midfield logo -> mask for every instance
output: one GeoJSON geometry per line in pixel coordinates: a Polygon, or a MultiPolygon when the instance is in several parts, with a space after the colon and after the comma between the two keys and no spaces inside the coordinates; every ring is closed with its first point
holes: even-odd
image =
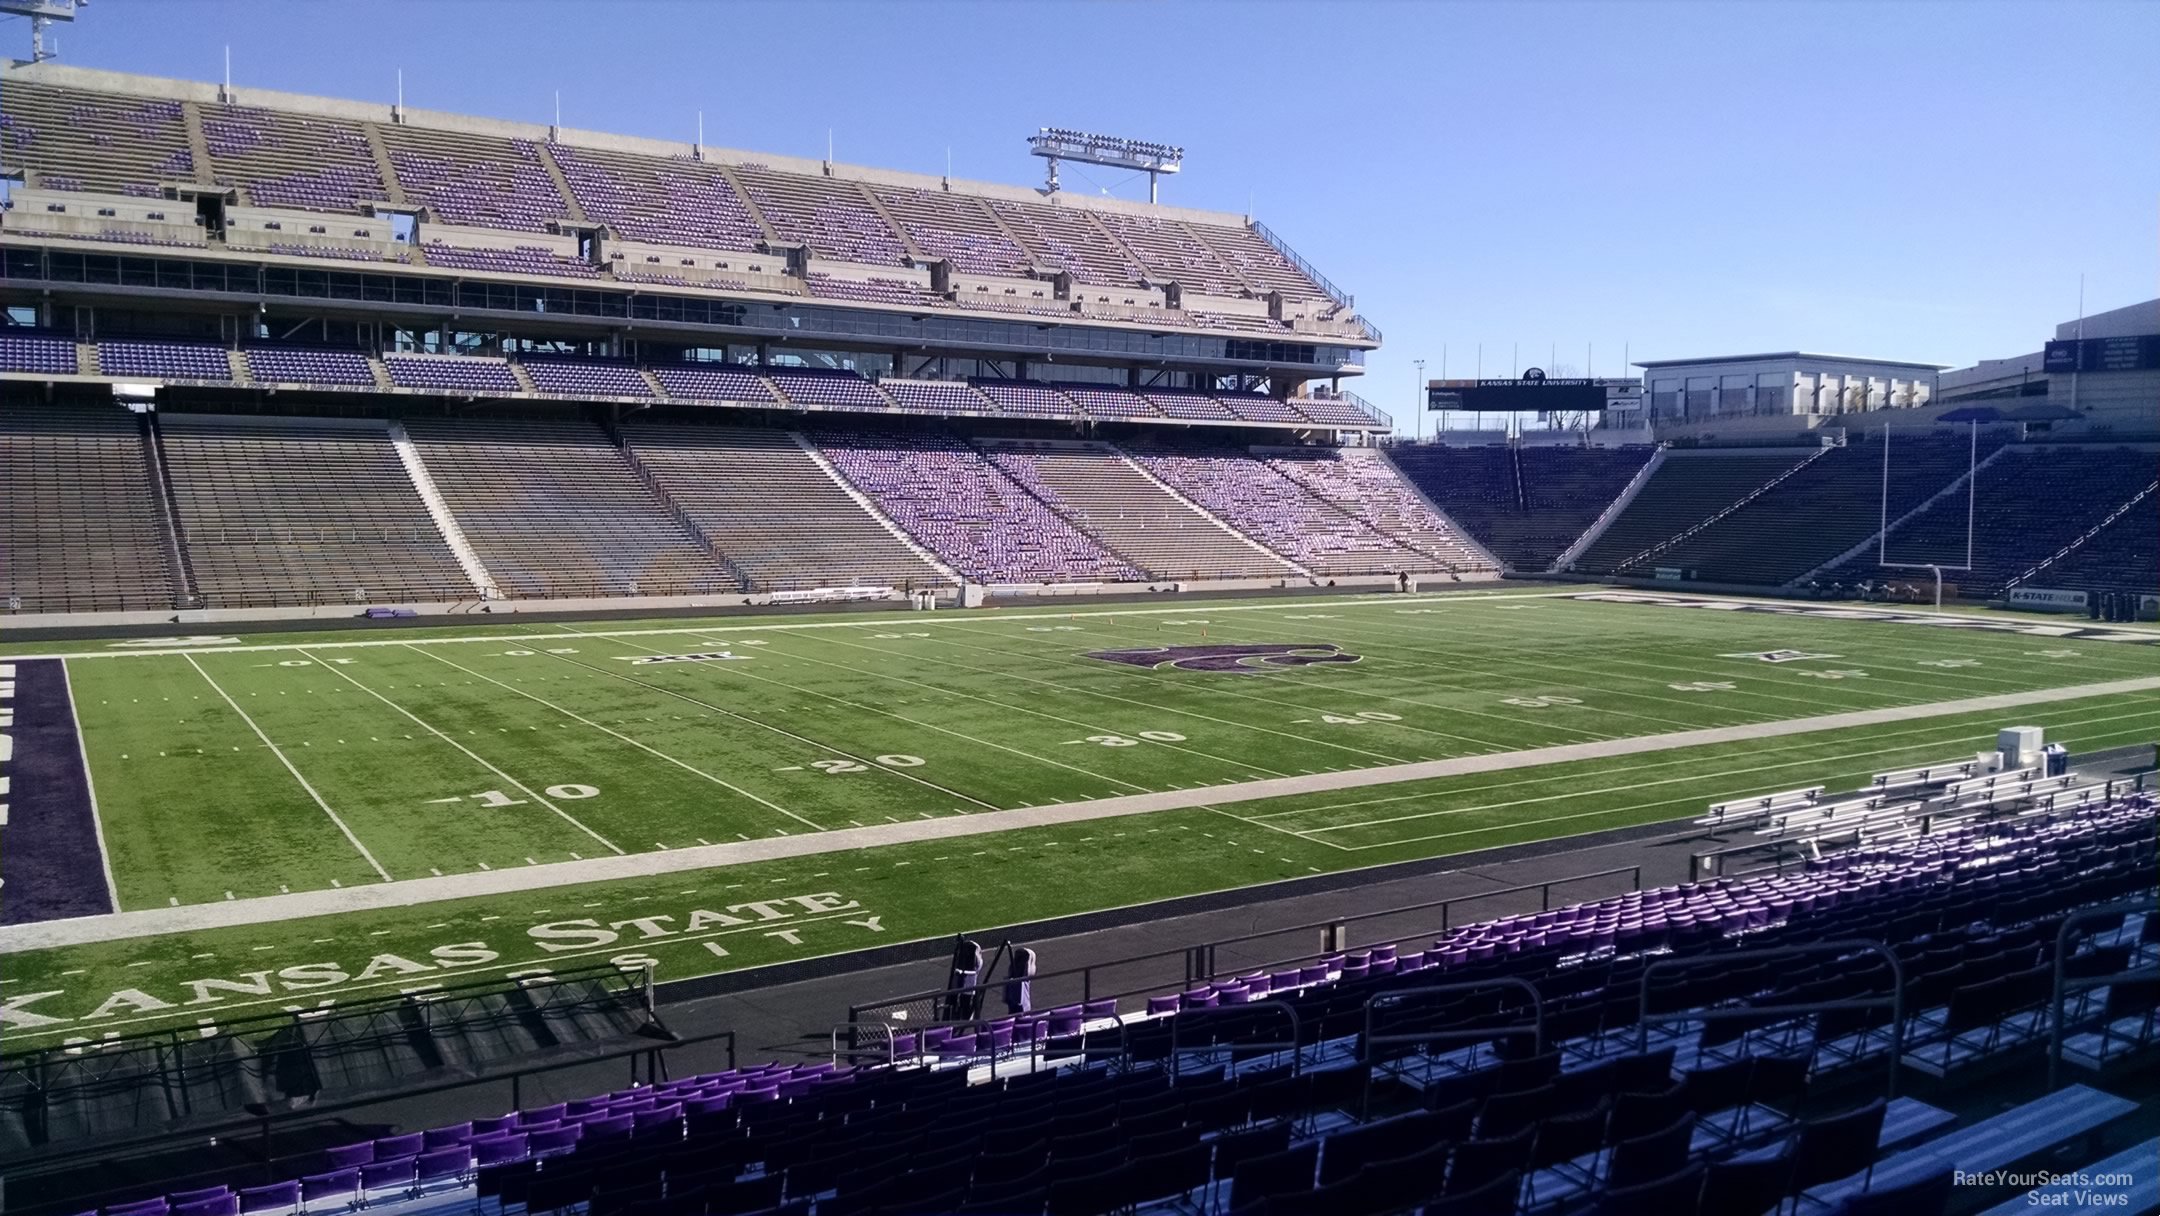
{"type": "Polygon", "coordinates": [[[1740,659],[1753,659],[1774,664],[1810,660],[1841,658],[1837,655],[1815,653],[1788,649],[1780,649],[1761,652],[1746,652],[1722,654],[1717,657],[1740,659]]]}
{"type": "Polygon", "coordinates": [[[616,656],[635,665],[667,663],[738,661],[746,661],[751,657],[734,655],[729,650],[672,655],[630,656],[616,656]]]}
{"type": "Polygon", "coordinates": [[[1090,652],[1085,657],[1149,669],[1170,668],[1187,671],[1232,672],[1252,673],[1270,667],[1290,667],[1359,662],[1361,657],[1332,644],[1227,644],[1156,647],[1090,652]]]}

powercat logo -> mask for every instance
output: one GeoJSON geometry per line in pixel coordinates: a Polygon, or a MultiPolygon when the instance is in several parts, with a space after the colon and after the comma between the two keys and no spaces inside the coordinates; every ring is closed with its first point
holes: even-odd
{"type": "Polygon", "coordinates": [[[1169,668],[1190,671],[1251,673],[1270,668],[1282,668],[1359,662],[1361,657],[1332,644],[1221,644],[1140,648],[1089,652],[1085,657],[1149,669],[1169,668]]]}

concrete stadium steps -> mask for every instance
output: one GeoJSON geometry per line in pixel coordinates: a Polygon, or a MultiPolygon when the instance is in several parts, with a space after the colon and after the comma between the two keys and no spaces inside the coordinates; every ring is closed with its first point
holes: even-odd
{"type": "Polygon", "coordinates": [[[253,418],[168,414],[161,418],[161,445],[196,591],[210,607],[460,600],[475,591],[413,485],[383,424],[369,420],[253,418]]]}
{"type": "Polygon", "coordinates": [[[740,590],[738,582],[675,519],[600,428],[586,421],[498,420],[414,418],[404,424],[439,491],[502,593],[511,598],[729,593],[740,590]]]}
{"type": "MultiPolygon", "coordinates": [[[[1637,556],[1736,503],[1820,449],[1788,448],[1784,449],[1674,450],[1604,533],[1575,559],[1575,569],[1610,573],[1637,556]]],[[[1660,559],[1653,565],[1670,565],[1660,559]]]]}
{"type": "Polygon", "coordinates": [[[157,503],[158,490],[138,418],[120,407],[61,407],[10,404],[0,415],[0,507],[0,604],[33,612],[168,609],[175,603],[175,578],[157,503]]]}
{"type": "Polygon", "coordinates": [[[740,427],[627,423],[619,428],[634,457],[650,471],[661,491],[675,501],[756,590],[848,585],[900,586],[944,581],[940,573],[855,502],[786,431],[740,427]]]}
{"type": "Polygon", "coordinates": [[[1164,579],[1275,578],[1296,573],[1291,565],[1171,492],[1106,445],[1059,445],[1053,446],[984,445],[990,460],[1066,519],[1151,576],[1164,579]]]}

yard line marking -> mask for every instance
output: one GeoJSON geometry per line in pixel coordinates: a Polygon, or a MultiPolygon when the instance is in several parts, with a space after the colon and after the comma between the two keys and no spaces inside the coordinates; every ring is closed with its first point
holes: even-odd
{"type": "Polygon", "coordinates": [[[280,748],[267,736],[259,726],[197,662],[193,654],[184,656],[187,662],[231,708],[281,763],[384,882],[393,882],[392,877],[316,789],[312,786],[280,748]]]}
{"type": "Polygon", "coordinates": [[[1531,750],[1249,783],[960,816],[948,816],[690,849],[643,853],[434,878],[408,879],[391,886],[345,890],[338,896],[310,892],[0,927],[0,954],[363,910],[536,890],[570,884],[652,876],[895,844],[954,839],[1010,829],[1068,825],[1077,822],[1467,774],[1842,729],[2160,690],[2160,677],[2141,678],[1994,695],[1950,702],[1843,712],[1811,718],[1729,726],[1531,750]]]}
{"type": "MultiPolygon", "coordinates": [[[[833,746],[675,690],[621,673],[590,665],[564,655],[550,655],[558,660],[697,705],[721,715],[865,765],[873,771],[882,772],[990,810],[999,809],[993,804],[947,788],[903,770],[876,763],[863,756],[855,755],[845,749],[833,746]]],[[[650,652],[661,653],[657,648],[635,643],[628,644],[650,652]]],[[[710,669],[710,665],[694,664],[690,666],[710,669]]]]}
{"type": "MultiPolygon", "coordinates": [[[[953,689],[946,689],[934,686],[921,686],[935,692],[979,702],[1008,712],[1015,711],[1099,733],[1120,733],[1117,729],[1017,705],[1012,705],[975,694],[953,689]]],[[[998,744],[961,735],[972,741],[1015,752],[1036,760],[1117,784],[1133,790],[1140,790],[1144,787],[1112,777],[1108,777],[1046,757],[1037,756],[998,744]]],[[[909,684],[904,678],[864,669],[851,668],[802,655],[783,653],[784,658],[835,667],[860,675],[867,675],[892,682],[909,684]]],[[[1155,742],[1154,745],[1181,753],[1200,757],[1234,767],[1244,767],[1240,761],[1174,743],[1155,742]]],[[[841,638],[827,638],[827,642],[865,650],[884,657],[892,657],[895,652],[861,645],[841,638]]],[[[963,670],[977,671],[981,670],[927,656],[921,656],[925,661],[959,667],[963,670]]],[[[1076,745],[1087,743],[1085,739],[1065,741],[1063,745],[1076,745]]],[[[915,725],[931,725],[901,718],[915,725]]]]}
{"type": "Polygon", "coordinates": [[[86,735],[72,689],[71,677],[65,659],[60,664],[64,692],[75,729],[78,757],[83,771],[94,831],[110,907],[116,911],[121,909],[115,878],[99,811],[94,781],[86,749],[86,735]]]}
{"type": "Polygon", "coordinates": [[[823,830],[820,826],[807,818],[659,750],[547,700],[442,657],[414,647],[407,647],[418,653],[524,697],[593,728],[750,800],[797,821],[814,830],[823,830]]]}
{"type": "MultiPolygon", "coordinates": [[[[578,829],[619,855],[623,850],[537,792],[472,751],[455,739],[335,666],[322,664],[329,670],[355,687],[367,693],[458,750],[578,829]]],[[[319,663],[306,648],[300,647],[300,653],[319,663]]]]}

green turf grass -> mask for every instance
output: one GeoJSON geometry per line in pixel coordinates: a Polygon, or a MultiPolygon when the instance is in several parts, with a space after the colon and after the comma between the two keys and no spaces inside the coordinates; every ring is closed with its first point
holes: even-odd
{"type": "MultiPolygon", "coordinates": [[[[375,866],[399,879],[1013,807],[2154,675],[2160,666],[2145,646],[1506,595],[946,614],[525,627],[257,639],[200,653],[69,660],[122,905],[134,909],[380,882],[375,866]],[[1248,675],[1140,670],[1084,657],[1091,649],[1205,642],[1334,642],[1362,661],[1248,675]],[[636,665],[631,658],[723,649],[744,661],[636,665]],[[1835,657],[1782,664],[1725,656],[1786,647],[1835,657]]],[[[1853,785],[1874,771],[1983,749],[2009,720],[2039,723],[2080,750],[2160,736],[2160,693],[2130,696],[1287,798],[593,885],[11,956],[0,994],[63,993],[25,1007],[78,1019],[123,987],[154,997],[91,1021],[9,1027],[10,1047],[354,992],[362,981],[291,989],[276,969],[336,959],[351,978],[378,952],[427,967],[432,946],[487,941],[495,970],[651,954],[664,979],[953,931],[1685,815],[1720,797],[1807,784],[1853,785]],[[185,1004],[187,979],[260,972],[271,992],[185,1004]],[[527,930],[563,918],[601,922],[548,942],[609,941],[550,953],[527,930]],[[726,908],[771,893],[808,902],[744,913],[726,908]],[[674,921],[609,929],[611,922],[656,913],[674,921]],[[820,914],[828,890],[861,907],[820,914]],[[714,913],[693,937],[683,930],[697,909],[714,913]]],[[[437,978],[390,963],[364,982],[406,986],[437,978]]]]}

